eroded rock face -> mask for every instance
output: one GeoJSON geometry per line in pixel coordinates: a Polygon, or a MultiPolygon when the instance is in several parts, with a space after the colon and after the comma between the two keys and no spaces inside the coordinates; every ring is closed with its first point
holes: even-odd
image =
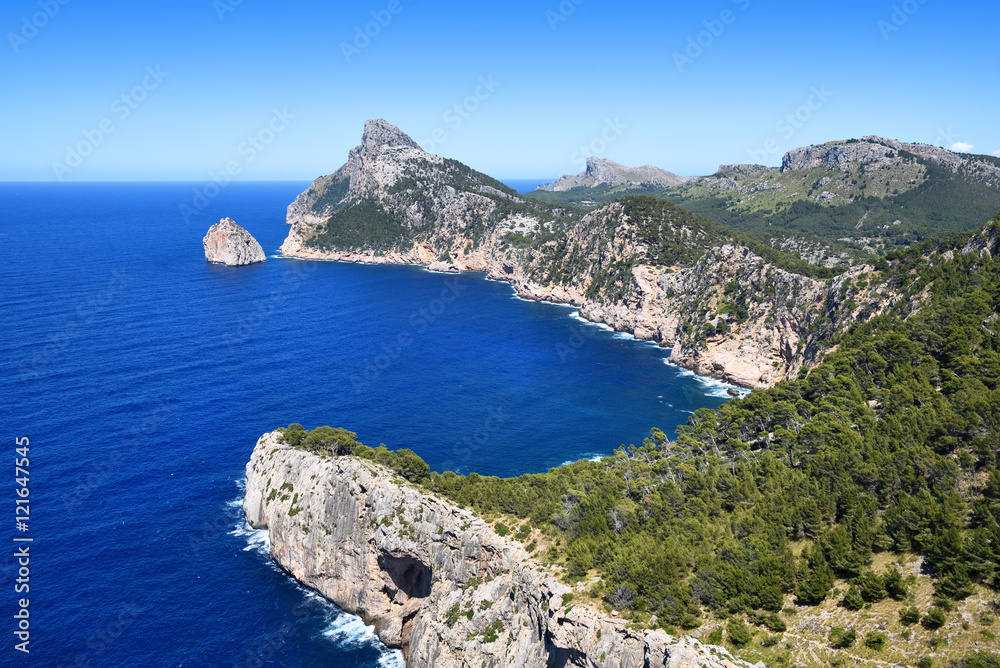
{"type": "Polygon", "coordinates": [[[725,174],[750,175],[768,171],[771,168],[758,164],[747,164],[724,164],[720,165],[717,171],[716,175],[725,174]]]}
{"type": "Polygon", "coordinates": [[[575,176],[564,176],[549,184],[539,186],[539,190],[552,191],[564,191],[579,187],[594,187],[600,185],[647,185],[665,187],[677,186],[689,181],[691,177],[683,177],[662,169],[649,165],[638,167],[628,167],[612,161],[592,156],[587,159],[585,171],[575,176]]]}
{"type": "Polygon", "coordinates": [[[571,589],[544,573],[517,542],[499,537],[487,523],[467,511],[407,484],[375,464],[351,457],[327,458],[288,447],[275,432],[260,437],[248,464],[244,511],[252,527],[269,530],[272,556],[293,576],[350,613],[360,615],[389,647],[403,649],[407,666],[454,668],[462,666],[524,667],[569,666],[617,668],[650,666],[732,668],[743,666],[720,647],[709,648],[692,639],[676,639],[661,631],[636,631],[587,604],[562,606],[562,595],[571,589]]]}
{"type": "Polygon", "coordinates": [[[790,150],[783,157],[781,171],[807,170],[819,167],[830,167],[847,172],[855,164],[883,166],[888,167],[901,160],[900,152],[908,153],[933,162],[954,172],[963,169],[972,169],[979,172],[978,178],[987,182],[1000,183],[1000,167],[990,161],[974,155],[961,154],[938,147],[925,144],[907,143],[871,135],[855,141],[830,143],[790,150]]]}
{"type": "Polygon", "coordinates": [[[206,257],[209,262],[224,264],[230,266],[246,265],[266,261],[266,256],[261,246],[247,230],[237,224],[231,218],[223,218],[220,222],[210,227],[203,240],[203,244],[206,257]]]}
{"type": "Polygon", "coordinates": [[[428,266],[428,270],[439,273],[458,273],[462,270],[451,262],[435,261],[428,266]]]}

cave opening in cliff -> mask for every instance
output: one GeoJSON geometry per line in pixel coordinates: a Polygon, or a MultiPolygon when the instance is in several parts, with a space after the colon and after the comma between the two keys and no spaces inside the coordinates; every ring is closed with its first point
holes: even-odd
{"type": "Polygon", "coordinates": [[[388,574],[397,588],[411,598],[424,598],[430,594],[433,574],[431,567],[413,555],[407,554],[402,555],[383,552],[378,559],[379,566],[388,574]]]}

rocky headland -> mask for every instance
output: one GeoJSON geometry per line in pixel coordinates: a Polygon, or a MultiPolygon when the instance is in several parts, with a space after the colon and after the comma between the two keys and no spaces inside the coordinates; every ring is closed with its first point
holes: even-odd
{"type": "Polygon", "coordinates": [[[762,388],[794,376],[823,355],[823,340],[856,320],[870,317],[893,305],[893,292],[873,281],[872,265],[857,265],[835,278],[814,278],[715,224],[665,202],[613,202],[585,214],[523,198],[496,181],[457,162],[426,153],[396,127],[380,120],[367,122],[361,145],[350,151],[347,164],[331,175],[319,178],[289,206],[287,221],[291,227],[280,251],[289,257],[383,264],[417,264],[439,271],[478,271],[512,284],[519,297],[578,306],[582,317],[672,349],[670,361],[697,373],[747,388],[762,388]]]}
{"type": "Polygon", "coordinates": [[[253,236],[245,229],[229,218],[223,218],[220,222],[211,226],[203,239],[203,244],[206,258],[209,262],[223,264],[230,266],[242,266],[266,261],[266,256],[261,246],[253,236]]]}
{"type": "Polygon", "coordinates": [[[251,526],[269,531],[272,557],[291,575],[350,613],[361,616],[388,647],[402,649],[408,666],[454,668],[468,666],[640,668],[644,666],[734,668],[747,665],[732,658],[724,648],[704,645],[695,639],[673,637],[660,630],[637,630],[590,604],[570,604],[570,589],[531,558],[517,541],[501,537],[482,518],[409,484],[375,463],[349,456],[333,457],[314,454],[285,445],[278,431],[260,437],[246,469],[247,481],[243,509],[251,526]]]}
{"type": "Polygon", "coordinates": [[[619,186],[624,185],[650,185],[664,187],[669,187],[681,185],[689,181],[691,177],[683,177],[651,165],[636,167],[628,167],[612,161],[591,156],[587,158],[585,171],[575,176],[564,176],[549,184],[539,186],[539,190],[558,192],[581,187],[595,187],[601,185],[619,186]]]}

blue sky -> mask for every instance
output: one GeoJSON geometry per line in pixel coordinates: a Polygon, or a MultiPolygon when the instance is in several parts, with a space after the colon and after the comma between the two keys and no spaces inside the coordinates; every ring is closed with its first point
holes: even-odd
{"type": "Polygon", "coordinates": [[[712,174],[720,163],[759,162],[776,166],[788,148],[872,134],[951,147],[969,145],[976,154],[1000,151],[1000,53],[995,35],[1000,16],[996,3],[930,0],[807,3],[751,0],[676,3],[545,0],[496,3],[430,3],[425,0],[366,0],[351,3],[245,0],[102,1],[64,0],[7,0],[0,11],[3,144],[0,161],[1,180],[203,180],[230,167],[236,179],[311,179],[335,170],[359,141],[365,118],[386,118],[437,154],[455,158],[499,178],[545,178],[581,171],[583,154],[592,153],[629,165],[652,164],[683,174],[712,174]]]}

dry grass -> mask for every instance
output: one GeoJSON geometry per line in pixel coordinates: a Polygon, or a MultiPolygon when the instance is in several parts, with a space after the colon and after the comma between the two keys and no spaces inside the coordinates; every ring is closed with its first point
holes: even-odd
{"type": "MultiPolygon", "coordinates": [[[[774,634],[765,628],[750,627],[753,634],[752,644],[738,650],[723,642],[735,656],[752,664],[760,662],[769,667],[814,668],[829,666],[915,666],[922,657],[931,657],[935,668],[945,668],[953,661],[978,651],[1000,652],[1000,611],[993,606],[1000,605],[1000,596],[978,585],[975,593],[966,600],[955,603],[955,609],[947,612],[945,626],[931,631],[918,624],[906,626],[900,622],[900,612],[904,607],[916,606],[922,615],[933,606],[933,579],[918,573],[920,562],[915,555],[898,556],[882,552],[875,555],[872,567],[879,574],[891,566],[900,569],[910,590],[909,599],[901,602],[887,599],[855,612],[839,606],[840,596],[850,585],[844,580],[835,581],[833,594],[819,606],[795,606],[793,596],[787,597],[782,617],[789,627],[785,633],[774,634]],[[833,627],[856,629],[858,639],[852,648],[844,650],[832,648],[827,637],[833,627]],[[870,630],[886,634],[888,641],[881,651],[865,647],[864,637],[870,630]],[[780,641],[772,647],[761,646],[764,639],[775,634],[780,641]]],[[[562,540],[533,529],[523,544],[538,543],[532,556],[554,573],[559,573],[563,567],[562,540]],[[558,542],[559,557],[553,562],[548,559],[547,550],[558,542]]],[[[574,605],[586,603],[610,613],[609,604],[593,595],[592,587],[600,580],[597,571],[592,571],[583,578],[574,579],[574,605]]],[[[648,613],[621,611],[621,618],[644,627],[658,626],[656,618],[648,613]]],[[[727,626],[724,620],[708,617],[704,625],[690,634],[706,642],[710,631],[727,626]]],[[[486,521],[503,521],[515,532],[524,522],[509,516],[494,515],[486,521]]],[[[809,542],[791,544],[792,552],[798,556],[809,542]]]]}
{"type": "MultiPolygon", "coordinates": [[[[915,605],[923,615],[933,604],[933,588],[931,578],[916,574],[908,584],[911,593],[908,601],[898,602],[888,599],[854,612],[837,605],[840,597],[832,597],[817,607],[795,607],[790,599],[787,605],[796,611],[794,615],[783,615],[789,627],[775,647],[761,647],[761,641],[771,633],[757,628],[752,644],[734,653],[740,658],[753,663],[760,661],[767,666],[792,666],[806,668],[822,666],[915,666],[922,657],[930,657],[936,667],[946,667],[953,661],[978,651],[1000,652],[1000,623],[992,621],[997,615],[993,608],[998,597],[985,588],[977,587],[976,593],[964,601],[956,602],[954,610],[947,613],[947,622],[938,630],[929,630],[918,624],[906,626],[899,621],[902,608],[915,605]],[[853,648],[842,650],[832,648],[828,640],[829,631],[835,627],[856,629],[857,640],[853,648]],[[870,630],[886,634],[888,641],[880,652],[864,646],[864,637],[870,630]]],[[[878,573],[898,561],[891,555],[876,555],[873,567],[878,573]]],[[[901,567],[904,576],[913,575],[918,560],[910,555],[901,567]]],[[[708,636],[703,630],[725,625],[717,621],[703,627],[702,639],[708,636]]],[[[844,581],[837,581],[834,587],[845,592],[848,584],[844,581]]]]}

